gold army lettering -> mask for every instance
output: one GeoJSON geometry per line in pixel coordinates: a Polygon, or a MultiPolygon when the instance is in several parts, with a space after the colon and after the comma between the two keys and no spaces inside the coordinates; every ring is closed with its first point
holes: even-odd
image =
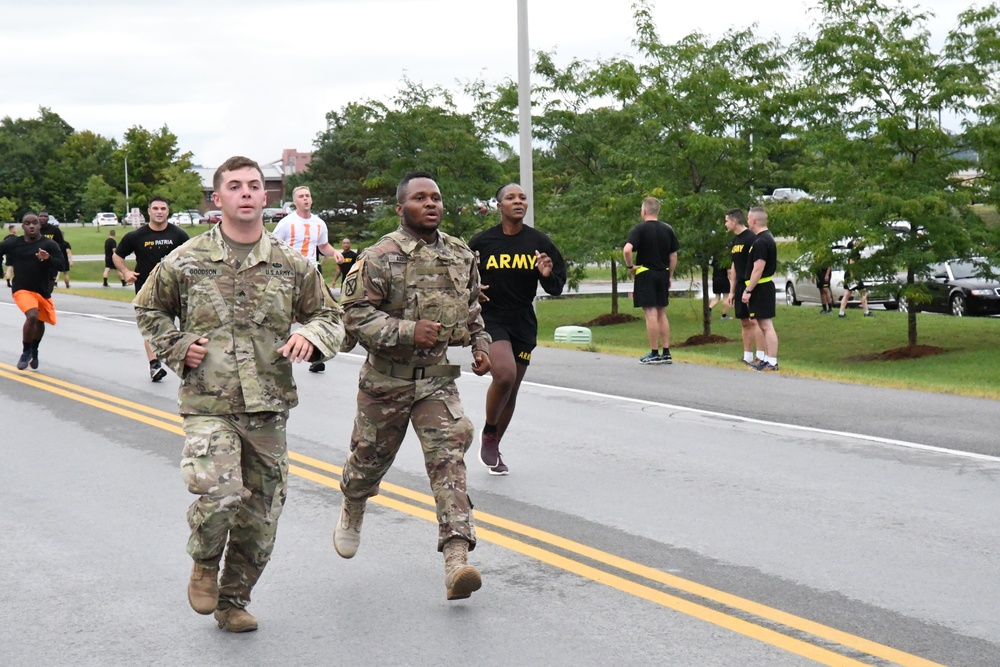
{"type": "Polygon", "coordinates": [[[513,255],[504,253],[505,254],[491,255],[487,258],[486,269],[525,269],[532,270],[535,268],[536,256],[522,253],[513,255]]]}

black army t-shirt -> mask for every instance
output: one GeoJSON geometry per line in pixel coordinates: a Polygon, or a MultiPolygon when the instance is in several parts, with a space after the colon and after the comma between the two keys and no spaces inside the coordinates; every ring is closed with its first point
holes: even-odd
{"type": "Polygon", "coordinates": [[[746,269],[745,278],[749,279],[753,269],[753,264],[760,260],[764,260],[765,264],[761,279],[773,277],[776,271],[777,255],[776,243],[772,235],[768,230],[764,230],[755,237],[750,254],[749,263],[746,269]]]}
{"type": "Polygon", "coordinates": [[[530,309],[539,285],[548,293],[555,296],[561,294],[566,281],[566,266],[562,255],[548,236],[532,227],[525,226],[514,236],[505,235],[501,224],[474,235],[468,245],[477,255],[481,284],[489,286],[485,293],[490,299],[482,305],[484,319],[492,311],[530,309]],[[549,256],[553,265],[552,271],[548,278],[542,278],[536,267],[536,250],[549,256]]]}
{"type": "Polygon", "coordinates": [[[344,262],[338,264],[339,269],[342,276],[346,276],[355,261],[356,261],[358,253],[353,250],[349,250],[345,251],[341,251],[344,257],[344,262]]]}
{"type": "Polygon", "coordinates": [[[750,263],[750,254],[753,243],[756,236],[753,231],[748,228],[734,237],[731,246],[731,257],[735,275],[738,284],[743,285],[750,272],[748,266],[750,263]]]}
{"type": "Polygon", "coordinates": [[[627,243],[631,244],[635,252],[634,264],[653,270],[668,270],[670,265],[670,256],[674,253],[679,251],[680,245],[675,233],[669,224],[656,220],[646,220],[633,227],[627,238],[627,243]]]}

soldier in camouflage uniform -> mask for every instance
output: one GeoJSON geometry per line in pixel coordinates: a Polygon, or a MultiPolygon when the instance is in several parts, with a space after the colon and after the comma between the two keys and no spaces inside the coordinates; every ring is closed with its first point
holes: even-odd
{"type": "Polygon", "coordinates": [[[464,455],[472,441],[473,425],[463,412],[455,382],[461,368],[449,364],[445,354],[449,346],[473,346],[473,370],[478,376],[489,372],[489,336],[484,330],[478,301],[480,286],[475,257],[463,241],[438,231],[443,212],[440,190],[428,173],[416,172],[406,175],[397,188],[397,213],[401,219],[401,228],[384,237],[361,255],[344,281],[342,301],[350,348],[356,339],[369,353],[360,373],[357,411],[350,447],[351,451],[343,470],[341,489],[345,496],[334,534],[334,548],[343,558],[353,558],[359,546],[361,526],[367,498],[378,494],[380,481],[390,467],[411,421],[420,441],[436,505],[439,527],[438,550],[444,552],[446,596],[449,600],[466,598],[481,587],[480,573],[467,563],[467,554],[476,544],[471,503],[467,494],[464,455]]]}
{"type": "Polygon", "coordinates": [[[344,339],[342,313],[317,271],[302,256],[264,230],[261,214],[265,199],[263,176],[257,164],[248,158],[234,157],[219,167],[214,178],[214,202],[222,211],[222,222],[208,232],[189,241],[166,256],[134,299],[139,328],[159,358],[180,376],[179,405],[186,437],[181,466],[189,491],[199,496],[186,514],[191,530],[187,551],[195,561],[188,589],[189,602],[198,613],[214,615],[221,628],[237,633],[257,629],[257,621],[246,609],[253,587],[270,558],[287,485],[286,421],[289,409],[298,403],[291,363],[332,358],[344,339]],[[219,579],[219,564],[227,547],[224,568],[219,579]],[[293,320],[301,326],[290,335],[293,320]]]}

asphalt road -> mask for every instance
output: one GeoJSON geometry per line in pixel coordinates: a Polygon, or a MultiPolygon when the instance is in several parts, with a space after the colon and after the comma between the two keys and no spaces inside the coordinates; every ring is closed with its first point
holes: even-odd
{"type": "MultiPolygon", "coordinates": [[[[0,365],[0,420],[4,424],[0,558],[0,657],[9,665],[178,665],[214,661],[238,664],[521,665],[997,665],[1000,648],[1000,578],[995,575],[1000,544],[996,402],[855,386],[684,364],[646,368],[632,359],[544,348],[537,350],[503,451],[512,475],[495,479],[470,455],[469,486],[477,511],[480,543],[471,558],[484,574],[484,588],[467,601],[447,603],[420,448],[408,437],[379,499],[369,507],[358,557],[347,562],[334,554],[330,537],[339,502],[338,477],[348,447],[360,354],[341,355],[321,376],[296,368],[302,404],[291,413],[289,436],[293,470],[275,554],[253,597],[261,630],[246,636],[230,636],[187,607],[184,511],[190,501],[177,469],[181,441],[176,414],[176,377],[152,385],[128,305],[56,295],[61,321],[45,335],[39,372],[14,370],[22,318],[7,295],[0,296],[0,340],[9,352],[0,365]]],[[[458,381],[469,415],[479,425],[488,380],[466,374],[458,381]]],[[[454,355],[468,368],[467,351],[454,355]]]]}

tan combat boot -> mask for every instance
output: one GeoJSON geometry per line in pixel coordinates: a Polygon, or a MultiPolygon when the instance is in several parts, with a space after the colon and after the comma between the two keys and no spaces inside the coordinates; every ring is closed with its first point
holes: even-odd
{"type": "Polygon", "coordinates": [[[188,597],[191,607],[200,614],[206,615],[211,614],[217,609],[219,591],[218,586],[218,567],[206,568],[194,562],[188,588],[188,597]]]}
{"type": "Polygon", "coordinates": [[[479,590],[482,585],[481,575],[475,568],[467,563],[467,558],[469,543],[462,538],[454,537],[444,543],[443,549],[446,576],[445,582],[448,601],[469,598],[473,592],[479,590]]]}
{"type": "Polygon", "coordinates": [[[333,539],[336,552],[342,557],[346,559],[352,558],[356,553],[359,547],[361,530],[367,499],[354,500],[345,496],[343,501],[341,511],[335,529],[333,539]]]}
{"type": "Polygon", "coordinates": [[[231,632],[238,633],[258,630],[258,624],[256,618],[244,609],[237,607],[229,607],[223,610],[216,610],[214,616],[218,623],[219,628],[231,632]]]}

